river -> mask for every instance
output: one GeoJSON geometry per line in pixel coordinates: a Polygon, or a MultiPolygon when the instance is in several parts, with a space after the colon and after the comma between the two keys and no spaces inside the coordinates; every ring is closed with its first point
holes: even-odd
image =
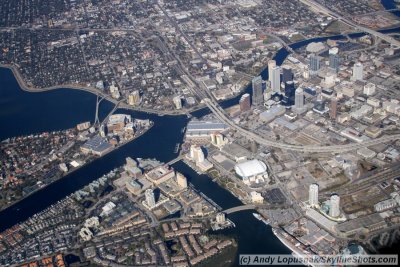
{"type": "MultiPolygon", "coordinates": [[[[156,158],[161,161],[167,162],[177,156],[174,150],[176,143],[181,143],[183,136],[182,130],[186,125],[189,119],[185,116],[161,116],[139,112],[117,110],[117,112],[127,112],[136,118],[152,120],[155,124],[146,134],[99,159],[92,162],[10,207],[0,212],[0,232],[44,209],[118,166],[124,164],[126,157],[156,158]]],[[[90,93],[76,90],[62,89],[38,93],[29,93],[21,90],[18,85],[10,70],[0,68],[0,123],[1,127],[0,140],[15,136],[70,128],[83,121],[94,120],[95,105],[96,97],[90,93]]],[[[238,254],[252,253],[275,254],[286,254],[290,252],[272,233],[270,228],[254,218],[251,211],[244,211],[227,216],[236,223],[236,228],[223,231],[223,233],[235,236],[238,241],[238,254]]],[[[183,163],[179,162],[172,166],[187,176],[190,182],[224,209],[242,204],[231,193],[220,187],[205,175],[199,175],[183,163]]],[[[330,37],[315,38],[290,45],[295,49],[304,46],[313,41],[323,41],[327,39],[343,39],[347,37],[339,35],[330,37]]],[[[100,118],[104,117],[112,108],[112,104],[104,100],[99,109],[100,118]]],[[[285,49],[280,49],[275,56],[276,63],[280,65],[290,53],[285,49]]],[[[238,103],[239,96],[221,103],[224,108],[238,103]]],[[[210,112],[205,108],[193,113],[194,116],[202,116],[210,112]]],[[[260,75],[267,80],[267,71],[263,70],[260,75]]],[[[400,28],[395,28],[384,32],[398,32],[400,28]]],[[[244,91],[251,93],[251,89],[249,85],[244,91]]],[[[361,36],[363,34],[355,34],[351,37],[361,36]]],[[[233,265],[237,265],[237,257],[233,265]]]]}

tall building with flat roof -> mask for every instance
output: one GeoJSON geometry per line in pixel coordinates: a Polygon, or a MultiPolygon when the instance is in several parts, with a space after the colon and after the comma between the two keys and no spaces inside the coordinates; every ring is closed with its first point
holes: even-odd
{"type": "Polygon", "coordinates": [[[336,194],[335,194],[331,196],[330,201],[331,206],[329,211],[329,215],[332,217],[336,218],[339,217],[340,213],[340,197],[336,194]]]}
{"type": "Polygon", "coordinates": [[[329,67],[336,72],[340,71],[339,70],[340,64],[340,56],[337,54],[329,54],[329,67]]]}
{"type": "Polygon", "coordinates": [[[276,68],[276,61],[274,60],[269,60],[268,63],[268,79],[271,83],[272,75],[272,70],[275,66],[276,68]]]}
{"type": "Polygon", "coordinates": [[[293,73],[293,72],[290,66],[285,65],[285,66],[282,67],[282,82],[285,83],[290,82],[288,81],[293,81],[294,76],[293,73]]]}
{"type": "Polygon", "coordinates": [[[202,150],[201,146],[197,145],[192,145],[190,148],[190,157],[197,163],[199,163],[204,162],[205,158],[204,152],[202,150]]]}
{"type": "Polygon", "coordinates": [[[176,109],[180,110],[178,109],[182,109],[182,100],[180,96],[175,96],[173,99],[174,104],[176,108],[176,109]]]}
{"type": "Polygon", "coordinates": [[[334,97],[331,99],[330,108],[330,118],[332,119],[336,119],[337,115],[337,99],[338,98],[334,97]]]}
{"type": "Polygon", "coordinates": [[[263,98],[262,81],[263,83],[261,76],[256,76],[252,81],[252,104],[256,106],[258,105],[262,105],[263,103],[263,98]]]}
{"type": "Polygon", "coordinates": [[[363,80],[363,64],[359,62],[358,62],[354,64],[353,69],[353,74],[352,79],[356,81],[359,80],[363,80]]]}
{"type": "Polygon", "coordinates": [[[130,95],[129,93],[128,100],[128,104],[134,106],[139,104],[140,102],[140,94],[138,90],[133,91],[130,95]]]}
{"type": "Polygon", "coordinates": [[[187,188],[188,184],[187,183],[187,178],[182,174],[178,172],[176,175],[176,181],[179,187],[183,189],[187,188]]]}
{"type": "Polygon", "coordinates": [[[280,93],[281,91],[281,86],[280,71],[280,67],[278,66],[276,66],[272,68],[271,75],[270,84],[271,82],[271,90],[276,93],[280,93]]]}
{"type": "Polygon", "coordinates": [[[318,184],[311,184],[309,187],[309,205],[312,207],[318,207],[319,205],[318,196],[319,192],[319,188],[318,184]]]}
{"type": "Polygon", "coordinates": [[[311,54],[310,57],[310,62],[309,66],[310,74],[313,76],[315,76],[318,72],[320,68],[321,62],[320,64],[321,59],[318,55],[314,54],[311,54]]]}
{"type": "Polygon", "coordinates": [[[302,110],[304,107],[304,92],[302,88],[300,87],[298,87],[295,92],[295,106],[296,110],[302,110]]]}
{"type": "Polygon", "coordinates": [[[289,106],[293,105],[295,100],[295,92],[296,90],[294,82],[291,80],[292,81],[287,81],[285,84],[285,90],[284,105],[289,106]]]}
{"type": "Polygon", "coordinates": [[[147,189],[145,192],[145,196],[146,202],[149,208],[153,208],[156,204],[155,197],[154,193],[152,189],[147,189]]]}
{"type": "Polygon", "coordinates": [[[246,93],[247,94],[242,95],[239,102],[240,110],[241,112],[245,112],[250,110],[251,106],[251,103],[250,94],[246,93]]]}

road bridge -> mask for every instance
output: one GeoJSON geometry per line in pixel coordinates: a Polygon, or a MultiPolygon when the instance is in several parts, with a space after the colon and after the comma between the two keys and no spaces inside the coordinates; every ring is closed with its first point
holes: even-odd
{"type": "Polygon", "coordinates": [[[102,124],[106,122],[107,122],[108,118],[113,114],[114,114],[114,112],[118,109],[120,102],[117,102],[114,107],[103,120],[101,123],[102,124]]]}
{"type": "Polygon", "coordinates": [[[254,210],[258,208],[267,209],[277,208],[281,208],[283,209],[288,207],[288,205],[284,204],[273,204],[262,203],[258,204],[247,204],[230,208],[222,211],[220,211],[226,214],[231,214],[237,212],[248,210],[254,210]]]}
{"type": "Polygon", "coordinates": [[[181,155],[176,158],[166,163],[166,165],[168,165],[169,166],[174,164],[180,161],[181,159],[182,161],[183,156],[181,155]]]}

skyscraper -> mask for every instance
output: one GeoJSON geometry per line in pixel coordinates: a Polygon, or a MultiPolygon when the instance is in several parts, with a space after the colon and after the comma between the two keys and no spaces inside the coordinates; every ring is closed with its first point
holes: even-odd
{"type": "Polygon", "coordinates": [[[182,109],[182,100],[180,96],[175,96],[173,99],[173,101],[175,105],[176,109],[182,109]]]}
{"type": "Polygon", "coordinates": [[[140,102],[140,94],[138,90],[133,91],[130,95],[129,93],[128,100],[128,104],[134,106],[139,104],[140,102]]]}
{"type": "Polygon", "coordinates": [[[296,110],[301,111],[304,107],[304,92],[302,88],[300,87],[298,87],[295,92],[295,108],[296,110]]]}
{"type": "Polygon", "coordinates": [[[247,94],[242,95],[242,97],[241,97],[239,102],[240,110],[241,112],[245,112],[249,110],[250,110],[251,106],[250,95],[246,93],[247,94]]]}
{"type": "Polygon", "coordinates": [[[315,76],[318,72],[320,68],[320,57],[315,54],[311,54],[310,57],[310,67],[309,65],[310,74],[313,76],[315,76]]]}
{"type": "Polygon", "coordinates": [[[339,217],[340,213],[340,197],[336,194],[335,194],[331,196],[330,201],[331,206],[329,211],[329,215],[334,218],[339,217]]]}
{"type": "Polygon", "coordinates": [[[272,79],[272,70],[275,66],[276,68],[276,61],[274,60],[269,60],[268,63],[268,80],[271,81],[272,79]]]}
{"type": "Polygon", "coordinates": [[[271,78],[270,80],[271,84],[271,88],[272,92],[279,93],[281,92],[281,88],[280,73],[280,67],[278,66],[276,66],[272,68],[271,74],[271,78]]]}
{"type": "Polygon", "coordinates": [[[339,71],[340,63],[340,58],[338,52],[338,48],[336,47],[329,49],[329,67],[335,71],[337,72],[339,71]]]}
{"type": "Polygon", "coordinates": [[[149,208],[153,208],[154,207],[156,203],[154,193],[152,189],[147,189],[145,192],[145,196],[146,202],[149,208]]]}
{"type": "Polygon", "coordinates": [[[337,100],[336,96],[333,96],[331,100],[330,107],[330,118],[332,119],[336,119],[337,115],[337,100]]]}
{"type": "Polygon", "coordinates": [[[288,106],[290,106],[294,104],[295,98],[295,85],[293,81],[292,80],[285,82],[285,101],[288,106]]]}
{"type": "Polygon", "coordinates": [[[335,71],[337,72],[339,71],[340,63],[340,59],[339,55],[335,54],[330,54],[329,57],[329,67],[335,71]]]}
{"type": "Polygon", "coordinates": [[[292,81],[294,76],[292,70],[289,66],[286,65],[282,67],[282,82],[284,83],[288,83],[286,82],[292,81]]]}
{"type": "Polygon", "coordinates": [[[306,78],[306,80],[310,78],[310,75],[309,66],[305,66],[303,70],[303,71],[302,75],[305,80],[306,78]]]}
{"type": "Polygon", "coordinates": [[[317,207],[319,206],[318,197],[318,192],[319,188],[318,184],[311,184],[309,187],[309,205],[312,207],[317,207]]]}
{"type": "Polygon", "coordinates": [[[263,95],[262,84],[262,80],[261,76],[256,76],[252,81],[252,104],[256,106],[264,104],[263,103],[263,95]]]}
{"type": "Polygon", "coordinates": [[[363,80],[363,64],[359,62],[357,63],[355,63],[353,67],[353,80],[363,80]]]}
{"type": "Polygon", "coordinates": [[[190,156],[196,163],[203,162],[204,162],[205,158],[204,153],[199,145],[192,145],[190,149],[190,156]]]}
{"type": "Polygon", "coordinates": [[[187,188],[187,178],[182,174],[178,172],[176,175],[176,180],[179,187],[184,189],[187,188]]]}

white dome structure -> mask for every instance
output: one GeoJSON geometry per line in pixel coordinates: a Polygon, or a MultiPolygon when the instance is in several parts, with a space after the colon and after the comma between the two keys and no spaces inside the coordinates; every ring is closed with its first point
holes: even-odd
{"type": "Polygon", "coordinates": [[[236,164],[235,168],[235,172],[240,176],[243,178],[247,178],[256,176],[265,173],[267,169],[266,164],[256,159],[255,159],[253,160],[252,160],[236,164]]]}

